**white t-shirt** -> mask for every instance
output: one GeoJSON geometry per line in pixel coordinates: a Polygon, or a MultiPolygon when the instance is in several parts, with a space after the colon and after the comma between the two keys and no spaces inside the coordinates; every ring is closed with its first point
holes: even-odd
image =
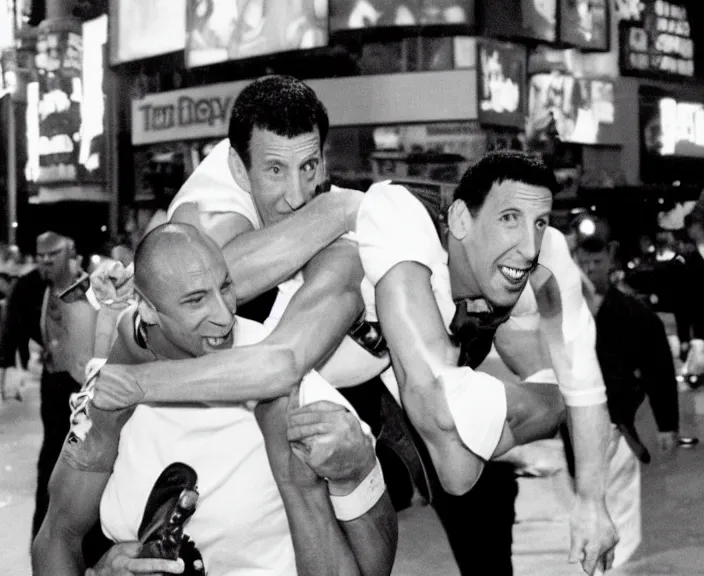
{"type": "Polygon", "coordinates": [[[203,212],[218,213],[236,212],[247,218],[255,229],[261,228],[261,223],[251,196],[236,183],[229,169],[228,160],[230,145],[228,138],[218,143],[198,166],[183,185],[170,204],[166,218],[171,219],[176,209],[184,203],[197,203],[203,212]]]}
{"type": "MultiPolygon", "coordinates": [[[[411,261],[420,263],[430,269],[432,290],[447,329],[456,311],[451,292],[447,253],[443,248],[434,225],[427,211],[418,199],[403,186],[382,182],[372,186],[362,199],[357,222],[357,237],[360,248],[360,255],[366,276],[374,287],[388,271],[400,262],[411,261]]],[[[594,322],[582,294],[579,269],[571,258],[564,237],[556,229],[548,228],[543,239],[539,262],[553,273],[560,290],[563,317],[562,330],[570,362],[569,372],[562,370],[558,374],[561,390],[567,404],[582,406],[602,403],[606,400],[603,382],[594,350],[595,336],[594,322]]],[[[535,322],[539,321],[537,302],[529,284],[513,312],[524,321],[532,316],[535,322]]],[[[375,314],[372,298],[365,294],[368,316],[375,314]]],[[[385,374],[383,380],[392,388],[391,375],[385,374]]]]}
{"type": "MultiPolygon", "coordinates": [[[[122,429],[117,459],[101,500],[101,520],[105,535],[117,542],[136,540],[146,501],[155,481],[166,466],[174,462],[185,462],[197,472],[199,497],[195,513],[187,522],[185,529],[201,553],[209,576],[288,576],[296,574],[294,551],[285,510],[268,462],[263,438],[253,413],[243,406],[199,408],[161,408],[140,404],[122,429]]],[[[326,399],[343,405],[355,413],[347,401],[316,373],[311,373],[301,385],[300,404],[326,399]]],[[[235,346],[258,343],[268,332],[261,324],[238,317],[235,329],[235,346]]],[[[369,434],[369,428],[363,423],[364,430],[369,434]]]]}

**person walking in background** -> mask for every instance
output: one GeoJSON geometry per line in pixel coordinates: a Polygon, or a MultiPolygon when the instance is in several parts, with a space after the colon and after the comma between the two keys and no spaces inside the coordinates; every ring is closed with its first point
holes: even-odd
{"type": "Polygon", "coordinates": [[[37,485],[32,537],[36,536],[48,506],[48,482],[69,428],[69,396],[80,389],[86,364],[92,358],[96,310],[84,299],[68,305],[58,298],[79,276],[74,241],[53,231],[47,231],[37,237],[37,268],[19,279],[9,298],[0,336],[0,357],[3,369],[14,365],[15,355],[19,350],[22,365],[26,366],[29,357],[28,344],[30,338],[43,346],[43,368],[40,387],[40,411],[44,432],[37,468],[37,485]]]}
{"type": "Polygon", "coordinates": [[[635,297],[625,293],[612,283],[613,259],[605,227],[598,227],[602,233],[582,238],[577,245],[576,260],[595,290],[591,301],[597,329],[596,348],[607,391],[607,402],[611,418],[639,460],[644,463],[650,462],[651,457],[635,429],[635,415],[645,398],[649,398],[658,428],[658,445],[662,451],[669,451],[676,445],[679,421],[677,387],[674,364],[664,325],[656,313],[635,297]]]}

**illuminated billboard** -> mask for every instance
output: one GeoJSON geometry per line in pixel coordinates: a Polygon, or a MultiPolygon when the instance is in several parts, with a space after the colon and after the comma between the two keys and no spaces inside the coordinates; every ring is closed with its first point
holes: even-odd
{"type": "Polygon", "coordinates": [[[613,142],[613,137],[605,133],[609,126],[613,125],[615,120],[614,85],[611,80],[594,78],[579,78],[558,71],[536,74],[531,77],[529,87],[529,107],[526,133],[529,138],[537,138],[555,131],[563,142],[587,144],[607,144],[613,142]]]}
{"type": "Polygon", "coordinates": [[[227,0],[188,0],[187,17],[186,66],[195,67],[288,51],[310,49],[327,45],[328,39],[328,0],[254,0],[244,3],[227,0]]]}
{"type": "Polygon", "coordinates": [[[704,103],[681,102],[669,97],[659,99],[655,112],[646,122],[643,128],[643,141],[645,149],[648,153],[664,156],[674,156],[696,158],[704,158],[704,103]]]}
{"type": "Polygon", "coordinates": [[[606,51],[609,47],[609,29],[610,17],[608,0],[560,0],[560,41],[582,49],[606,51]]]}
{"type": "Polygon", "coordinates": [[[650,77],[676,77],[685,78],[694,76],[694,62],[695,42],[692,34],[689,11],[683,2],[669,2],[662,0],[641,0],[629,14],[630,18],[622,20],[619,25],[620,70],[623,75],[650,77]]]}
{"type": "Polygon", "coordinates": [[[524,46],[487,39],[480,39],[477,48],[478,108],[479,123],[493,125],[510,126],[523,129],[525,122],[525,96],[527,52],[524,46]]]}
{"type": "Polygon", "coordinates": [[[557,41],[557,0],[481,0],[479,6],[480,18],[483,22],[484,30],[482,35],[494,37],[512,39],[529,39],[551,43],[557,41]]]}
{"type": "Polygon", "coordinates": [[[376,27],[407,27],[458,24],[473,24],[475,20],[475,0],[420,0],[413,2],[394,2],[386,0],[330,0],[330,31],[371,28],[376,27]]]}
{"type": "Polygon", "coordinates": [[[110,61],[113,65],[125,62],[134,61],[183,50],[186,42],[186,8],[187,0],[110,0],[110,22],[111,32],[110,61]]]}

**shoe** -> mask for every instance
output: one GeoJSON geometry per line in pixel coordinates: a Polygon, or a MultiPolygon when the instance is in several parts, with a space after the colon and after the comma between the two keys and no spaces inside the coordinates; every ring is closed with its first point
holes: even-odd
{"type": "Polygon", "coordinates": [[[197,475],[191,467],[182,463],[173,463],[164,470],[156,481],[145,506],[145,511],[137,534],[142,545],[138,556],[142,558],[159,558],[176,560],[180,557],[181,547],[184,536],[183,532],[185,523],[195,512],[198,495],[196,488],[197,475]]]}

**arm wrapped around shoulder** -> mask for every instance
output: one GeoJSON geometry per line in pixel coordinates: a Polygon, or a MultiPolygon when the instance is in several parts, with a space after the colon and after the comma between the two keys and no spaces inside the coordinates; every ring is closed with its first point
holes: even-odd
{"type": "Polygon", "coordinates": [[[475,454],[485,460],[490,459],[499,443],[507,418],[507,404],[504,384],[496,378],[485,373],[473,371],[470,367],[456,367],[443,370],[437,377],[437,382],[441,385],[458,433],[464,445],[475,454]]]}

